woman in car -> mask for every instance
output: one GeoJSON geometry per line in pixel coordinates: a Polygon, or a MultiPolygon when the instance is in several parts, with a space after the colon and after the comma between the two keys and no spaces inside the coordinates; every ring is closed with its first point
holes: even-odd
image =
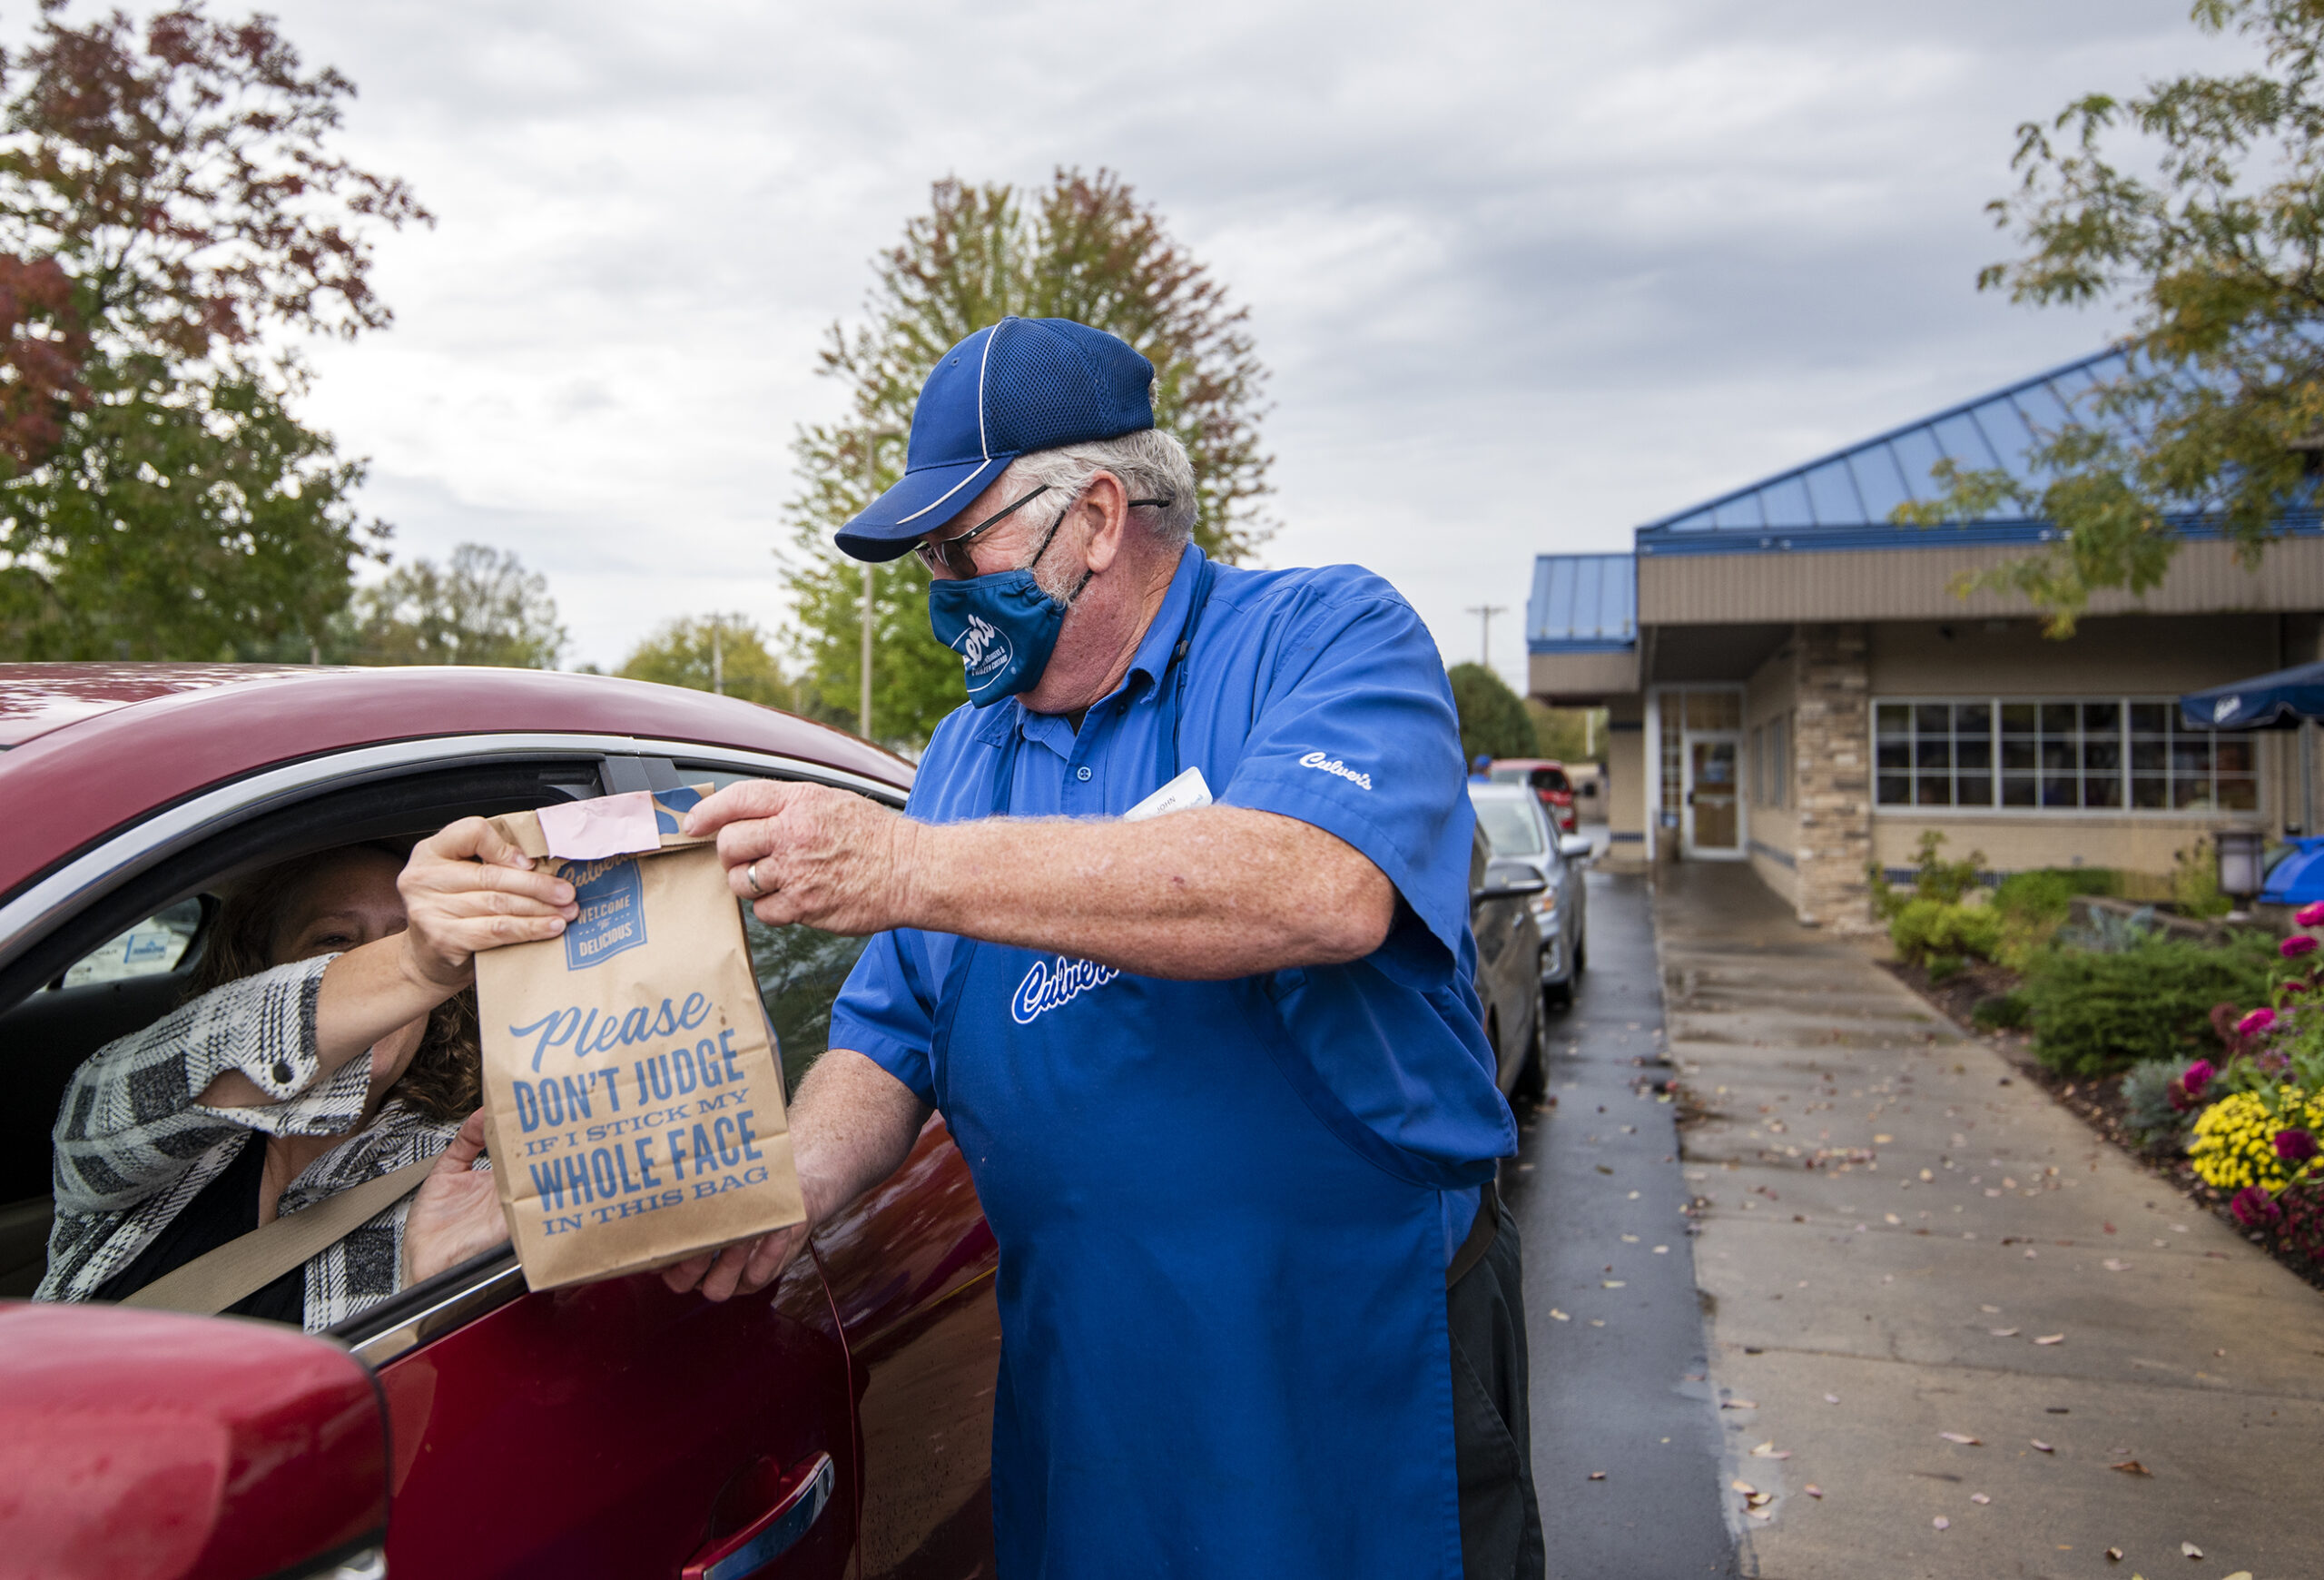
{"type": "Polygon", "coordinates": [[[572,892],[472,817],[420,844],[407,863],[376,846],[351,846],[282,864],[239,887],[222,909],[187,1002],[152,1026],[103,1047],[74,1074],[54,1132],[55,1219],[39,1299],[116,1300],[255,1228],[411,1162],[439,1159],[419,1190],[229,1310],[323,1329],[507,1238],[489,1173],[475,1170],[483,1148],[480,1060],[472,994],[473,953],[494,944],[554,937],[576,913],[572,892]]]}

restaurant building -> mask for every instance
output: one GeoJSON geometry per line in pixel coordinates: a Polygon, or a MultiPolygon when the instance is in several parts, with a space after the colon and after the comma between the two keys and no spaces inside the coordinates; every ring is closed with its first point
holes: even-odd
{"type": "Polygon", "coordinates": [[[2324,657],[2324,535],[2314,514],[2286,519],[2255,575],[2218,536],[2191,529],[2162,585],[2142,597],[2101,592],[2071,639],[2050,640],[2023,599],[1989,591],[1958,596],[1958,578],[2039,548],[2055,530],[2043,520],[1986,519],[1922,529],[1891,522],[1898,505],[1936,494],[1930,469],[1939,459],[2025,475],[2028,447],[2066,420],[2072,398],[2122,369],[2112,352],[2043,374],[1637,528],[1632,553],[1540,556],[1528,607],[1529,691],[1545,703],[1608,706],[1610,861],[1636,865],[1696,860],[1746,862],[1807,922],[1850,929],[1870,925],[1867,865],[1903,874],[1925,829],[1943,832],[1949,858],[1979,851],[1991,873],[2089,864],[2162,877],[2203,834],[2226,827],[2306,833],[2318,796],[2313,732],[2239,735],[2187,730],[2174,704],[2181,694],[2324,657]]]}

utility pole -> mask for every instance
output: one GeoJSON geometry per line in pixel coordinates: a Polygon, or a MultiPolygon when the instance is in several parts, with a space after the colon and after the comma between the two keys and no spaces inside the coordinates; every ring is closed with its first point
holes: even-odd
{"type": "Polygon", "coordinates": [[[1491,621],[1494,615],[1507,612],[1507,606],[1487,606],[1468,607],[1463,612],[1480,616],[1482,626],[1481,661],[1485,669],[1491,670],[1490,647],[1490,632],[1491,621]]]}
{"type": "MultiPolygon", "coordinates": [[[[859,736],[867,740],[872,739],[872,683],[874,640],[874,564],[867,559],[862,565],[860,678],[859,736]]],[[[878,497],[877,444],[880,434],[875,429],[865,430],[865,509],[878,497]]]]}

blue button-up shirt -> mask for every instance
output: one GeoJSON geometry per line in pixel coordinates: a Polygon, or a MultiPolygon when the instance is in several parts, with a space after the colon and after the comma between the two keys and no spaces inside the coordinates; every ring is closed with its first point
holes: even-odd
{"type": "MultiPolygon", "coordinates": [[[[1358,963],[1280,971],[1268,986],[1291,1035],[1334,1096],[1380,1140],[1455,1182],[1446,1191],[1448,1242],[1463,1233],[1492,1160],[1515,1151],[1515,1124],[1495,1085],[1495,1059],[1482,1028],[1467,905],[1472,816],[1451,690],[1433,640],[1411,606],[1385,580],[1353,566],[1259,572],[1219,566],[1185,657],[1187,685],[1174,700],[1171,657],[1187,626],[1204,557],[1190,546],[1121,686],[1087,711],[1078,732],[1065,716],[1030,713],[1015,697],[981,710],[964,706],[940,723],[921,765],[907,814],[937,824],[991,815],[1118,817],[1187,766],[1200,766],[1216,802],[1293,817],[1333,834],[1368,857],[1396,886],[1396,919],[1383,946],[1358,963]]],[[[834,1007],[829,1043],[865,1053],[932,1105],[937,1103],[933,1023],[960,943],[952,935],[902,928],[877,935],[861,956],[834,1007]]],[[[1167,1026],[1140,1032],[1167,1040],[1167,1026]]]]}

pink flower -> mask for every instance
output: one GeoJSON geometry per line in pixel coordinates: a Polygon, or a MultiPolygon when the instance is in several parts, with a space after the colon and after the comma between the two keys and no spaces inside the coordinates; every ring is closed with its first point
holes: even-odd
{"type": "Polygon", "coordinates": [[[2288,994],[2302,993],[2308,991],[2308,984],[2302,981],[2291,980],[2281,983],[2281,990],[2288,994]]]}
{"type": "Polygon", "coordinates": [[[2211,1062],[2205,1060],[2196,1062],[2187,1069],[2180,1079],[2180,1083],[2190,1098],[2199,1101],[2204,1090],[2216,1072],[2211,1062]]]}
{"type": "Polygon", "coordinates": [[[2288,960],[2296,959],[2316,951],[2319,943],[2315,937],[2303,933],[2295,933],[2284,939],[2279,945],[2280,955],[2288,960]]]}
{"type": "Polygon", "coordinates": [[[2324,923],[2324,902],[2317,902],[2303,907],[2295,914],[2295,920],[2299,926],[2306,927],[2324,923]]]}
{"type": "Polygon", "coordinates": [[[2266,1031],[2275,1024],[2277,1018],[2272,1009],[2262,1007],[2254,1010],[2241,1018],[2236,1024],[2235,1031],[2239,1037],[2250,1037],[2266,1031]]]}
{"type": "Polygon", "coordinates": [[[2287,1129],[2277,1132],[2273,1139],[2273,1148],[2280,1160],[2293,1162],[2304,1162],[2316,1157],[2319,1150],[2318,1141],[2309,1131],[2303,1129],[2287,1129]]]}
{"type": "Polygon", "coordinates": [[[2270,1227],[2283,1218],[2283,1209],[2267,1191],[2256,1186],[2248,1186],[2238,1191],[2230,1200],[2229,1209],[2238,1222],[2250,1228],[2270,1227]]]}

